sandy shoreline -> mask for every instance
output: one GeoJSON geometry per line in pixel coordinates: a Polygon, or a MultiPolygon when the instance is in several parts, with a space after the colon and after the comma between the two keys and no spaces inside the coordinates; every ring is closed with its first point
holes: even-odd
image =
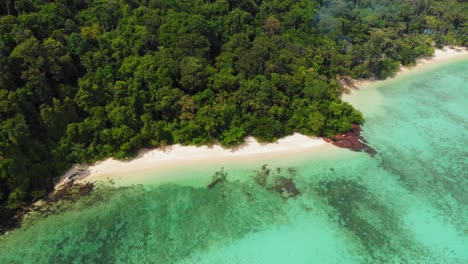
{"type": "Polygon", "coordinates": [[[464,60],[468,60],[468,48],[455,47],[455,48],[446,47],[443,49],[436,49],[432,57],[428,58],[419,59],[416,65],[411,67],[401,67],[401,68],[394,77],[383,80],[353,80],[353,87],[347,86],[348,92],[342,95],[342,100],[355,106],[359,106],[358,109],[364,112],[371,112],[380,107],[384,99],[378,89],[373,88],[391,84],[391,83],[416,74],[427,71],[445,64],[464,60]]]}
{"type": "MultiPolygon", "coordinates": [[[[352,90],[369,88],[374,86],[393,81],[394,79],[430,69],[430,68],[435,67],[448,62],[453,62],[468,59],[468,49],[463,47],[445,47],[442,49],[436,49],[432,57],[419,59],[415,65],[411,67],[401,67],[394,77],[388,78],[384,80],[373,80],[363,79],[353,80],[353,85],[345,87],[351,91],[350,93],[352,94],[352,90]]],[[[343,95],[344,99],[348,94],[344,93],[343,95]]]]}
{"type": "Polygon", "coordinates": [[[111,158],[98,162],[91,166],[85,165],[76,165],[65,174],[62,178],[62,182],[78,171],[83,170],[86,172],[74,178],[80,182],[88,182],[107,181],[110,179],[116,179],[124,175],[138,174],[143,172],[160,171],[174,169],[214,161],[219,162],[243,160],[253,160],[258,159],[265,160],[297,153],[306,153],[318,152],[325,148],[335,148],[330,144],[326,143],[323,139],[310,137],[296,133],[278,140],[274,143],[261,144],[251,137],[247,138],[244,144],[233,149],[226,149],[219,145],[207,146],[183,146],[178,144],[162,149],[142,149],[137,157],[127,161],[121,161],[111,158]]]}
{"type": "MultiPolygon", "coordinates": [[[[68,172],[62,176],[62,182],[67,179],[72,175],[75,175],[74,179],[83,182],[95,182],[108,180],[139,173],[176,169],[200,163],[213,162],[222,162],[240,160],[244,160],[265,159],[285,156],[296,153],[313,153],[317,154],[326,148],[335,148],[332,144],[328,144],[322,138],[313,138],[296,133],[281,139],[274,143],[261,144],[251,137],[248,138],[244,144],[234,149],[226,149],[218,145],[197,147],[176,145],[170,146],[165,149],[143,149],[137,157],[127,161],[121,161],[111,158],[98,162],[93,165],[75,165],[68,172]]],[[[451,62],[464,59],[468,59],[468,49],[464,48],[447,48],[436,50],[432,58],[418,60],[417,65],[410,68],[402,67],[395,77],[384,80],[372,81],[374,80],[355,80],[354,85],[359,89],[364,89],[394,80],[397,77],[401,77],[411,73],[422,71],[441,64],[445,62],[451,62]]],[[[352,103],[353,99],[358,93],[351,92],[351,94],[344,94],[342,99],[352,103]]]]}

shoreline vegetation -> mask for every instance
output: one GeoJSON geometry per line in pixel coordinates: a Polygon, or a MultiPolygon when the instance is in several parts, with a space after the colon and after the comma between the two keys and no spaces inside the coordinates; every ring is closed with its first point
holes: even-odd
{"type": "Polygon", "coordinates": [[[345,102],[349,97],[353,95],[353,90],[367,89],[385,83],[390,82],[397,78],[400,78],[423,71],[439,66],[440,64],[456,62],[456,61],[468,59],[468,48],[456,46],[445,46],[442,48],[435,50],[433,55],[429,57],[423,57],[418,59],[414,65],[405,66],[401,66],[399,70],[395,74],[395,75],[383,80],[377,79],[358,79],[346,78],[339,80],[344,89],[344,93],[342,94],[342,98],[345,102]]]}
{"type": "MultiPolygon", "coordinates": [[[[251,137],[247,137],[244,144],[231,149],[223,147],[219,145],[205,146],[183,146],[179,144],[167,147],[163,149],[142,149],[137,157],[128,161],[121,161],[111,158],[97,162],[92,165],[76,165],[61,177],[60,183],[66,182],[70,177],[82,183],[105,181],[134,173],[140,173],[146,171],[153,171],[164,166],[164,169],[172,168],[176,168],[188,163],[193,162],[207,161],[215,159],[222,160],[231,159],[263,157],[267,156],[278,157],[294,153],[302,152],[309,154],[316,154],[325,148],[329,148],[334,142],[326,138],[314,138],[296,133],[282,138],[273,143],[260,143],[251,137]],[[74,173],[81,171],[85,172],[74,177],[74,173]]],[[[355,95],[352,90],[357,90],[370,88],[380,84],[436,67],[440,64],[453,62],[468,59],[468,49],[461,47],[447,47],[441,49],[437,49],[432,57],[419,59],[413,67],[403,67],[391,78],[384,80],[352,80],[353,85],[345,86],[352,91],[343,94],[343,100],[347,101],[349,97],[355,95]]],[[[337,135],[339,139],[344,135],[337,135]]]]}
{"type": "MultiPolygon", "coordinates": [[[[295,153],[311,154],[316,155],[326,148],[335,148],[334,139],[311,137],[296,133],[279,139],[273,143],[260,143],[252,137],[248,137],[243,144],[229,149],[217,144],[206,146],[183,146],[179,144],[155,149],[142,149],[136,157],[126,161],[122,161],[111,158],[90,165],[82,164],[76,164],[61,176],[53,191],[45,198],[41,199],[30,205],[15,209],[1,209],[2,216],[0,230],[0,235],[20,226],[23,217],[29,213],[47,213],[57,201],[78,199],[82,195],[87,195],[92,191],[95,183],[102,182],[113,182],[121,177],[129,177],[133,174],[161,170],[169,170],[192,163],[214,160],[254,159],[259,157],[263,158],[267,156],[273,158],[295,153]]],[[[344,101],[350,101],[352,97],[359,96],[354,90],[370,89],[380,85],[384,82],[388,82],[427,70],[445,63],[451,63],[463,60],[468,60],[468,49],[463,47],[445,47],[441,49],[437,49],[432,57],[419,59],[413,67],[403,67],[391,78],[384,80],[351,80],[351,83],[343,84],[344,88],[350,89],[342,95],[344,101]]],[[[339,139],[346,134],[337,135],[339,139]]],[[[369,154],[374,155],[372,150],[369,154]]]]}
{"type": "MultiPolygon", "coordinates": [[[[236,1],[227,0],[186,2],[182,0],[166,1],[51,1],[24,0],[19,1],[2,1],[0,8],[0,210],[18,210],[37,200],[48,196],[53,189],[57,178],[74,164],[89,164],[110,157],[122,160],[133,157],[143,148],[161,148],[176,144],[201,146],[216,143],[228,147],[239,145],[250,135],[264,144],[295,133],[311,136],[331,138],[335,145],[351,146],[355,149],[363,143],[353,126],[364,123],[363,115],[351,105],[340,98],[343,90],[337,77],[385,79],[395,74],[401,65],[413,65],[418,58],[431,55],[435,48],[447,45],[468,46],[466,4],[456,0],[436,1],[401,1],[390,4],[387,0],[281,1],[276,0],[236,1]]],[[[87,170],[73,172],[75,178],[84,177],[87,170]]]]}

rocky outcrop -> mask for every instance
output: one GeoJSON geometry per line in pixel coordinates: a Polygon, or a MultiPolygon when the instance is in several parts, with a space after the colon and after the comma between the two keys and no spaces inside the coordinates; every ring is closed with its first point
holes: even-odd
{"type": "Polygon", "coordinates": [[[216,185],[225,183],[227,180],[227,173],[224,172],[224,168],[223,168],[219,171],[215,172],[215,174],[213,175],[211,183],[206,187],[209,189],[211,189],[215,187],[216,185]]]}
{"type": "Polygon", "coordinates": [[[83,196],[88,195],[91,193],[94,187],[94,184],[89,182],[83,183],[79,183],[73,180],[65,181],[64,184],[60,186],[60,188],[54,192],[51,193],[43,200],[48,203],[53,203],[62,200],[74,200],[78,199],[83,196]]]}
{"type": "Polygon", "coordinates": [[[338,147],[343,148],[347,148],[354,151],[359,151],[357,152],[363,151],[367,153],[373,157],[377,152],[375,149],[368,145],[366,140],[361,134],[361,127],[357,124],[353,124],[351,130],[343,134],[337,135],[332,138],[324,138],[325,142],[329,142],[338,147]]]}
{"type": "Polygon", "coordinates": [[[50,193],[46,196],[41,198],[40,202],[36,203],[25,204],[20,207],[12,209],[3,207],[0,207],[0,236],[10,230],[20,227],[23,219],[27,214],[31,213],[42,214],[52,212],[51,208],[58,202],[63,200],[74,201],[83,196],[89,195],[94,190],[94,183],[78,183],[73,180],[68,180],[55,191],[50,193]]]}
{"type": "Polygon", "coordinates": [[[12,229],[19,227],[21,223],[22,216],[24,215],[25,211],[23,208],[12,209],[1,207],[0,208],[0,235],[1,235],[12,229]]]}
{"type": "Polygon", "coordinates": [[[345,93],[349,93],[351,89],[357,89],[357,87],[355,83],[355,80],[349,76],[341,76],[337,78],[338,82],[340,83],[343,88],[345,93]]]}

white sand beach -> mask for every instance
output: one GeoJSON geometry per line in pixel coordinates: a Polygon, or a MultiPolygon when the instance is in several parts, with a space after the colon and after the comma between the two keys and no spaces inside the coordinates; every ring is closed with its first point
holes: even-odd
{"type": "MultiPolygon", "coordinates": [[[[383,80],[373,80],[363,79],[353,80],[353,83],[354,89],[363,89],[384,83],[385,82],[390,82],[394,79],[398,77],[402,77],[408,74],[413,74],[417,72],[423,71],[447,62],[455,62],[453,61],[468,59],[468,49],[463,47],[448,47],[448,46],[441,49],[436,49],[432,57],[419,59],[415,65],[411,67],[401,67],[399,71],[393,77],[383,80]]],[[[343,94],[343,99],[350,94],[348,93],[343,94]]],[[[353,91],[353,87],[346,87],[351,89],[353,91]]]]}
{"type": "Polygon", "coordinates": [[[311,153],[318,153],[324,148],[334,148],[334,146],[325,142],[323,139],[310,137],[296,133],[281,139],[274,143],[261,144],[251,137],[247,138],[245,143],[233,149],[226,149],[219,145],[207,146],[183,146],[178,144],[161,149],[143,149],[137,157],[126,161],[121,161],[110,158],[90,166],[86,165],[76,165],[71,169],[62,177],[62,181],[67,179],[74,173],[81,169],[87,171],[81,176],[76,177],[76,180],[86,182],[107,181],[111,179],[115,179],[121,176],[134,174],[151,171],[174,169],[189,165],[195,163],[231,161],[246,159],[251,160],[260,159],[265,160],[277,157],[287,156],[291,154],[304,152],[311,153]]]}
{"type": "MultiPolygon", "coordinates": [[[[106,160],[98,162],[93,165],[76,165],[67,172],[62,178],[62,182],[81,169],[81,171],[75,179],[79,181],[88,182],[104,181],[117,178],[125,175],[131,177],[131,175],[143,172],[168,170],[179,168],[190,164],[216,161],[219,162],[246,159],[252,160],[257,159],[265,159],[286,156],[295,153],[305,153],[317,155],[326,148],[335,148],[332,144],[328,144],[322,138],[313,138],[299,134],[294,134],[281,139],[275,143],[261,144],[250,136],[243,145],[233,149],[225,149],[219,145],[195,147],[191,146],[174,145],[161,149],[143,149],[137,157],[125,161],[121,161],[110,158],[106,160]]],[[[436,50],[434,56],[431,58],[419,60],[416,66],[410,68],[402,67],[395,77],[383,81],[361,80],[356,80],[354,84],[359,89],[365,89],[382,83],[391,81],[392,79],[432,67],[445,62],[452,62],[455,60],[468,59],[468,50],[463,48],[447,48],[436,50]]],[[[355,100],[359,93],[352,93],[343,95],[343,100],[351,103],[355,100]]],[[[368,104],[378,104],[378,97],[374,97],[375,101],[368,104]]]]}
{"type": "Polygon", "coordinates": [[[348,92],[342,95],[342,100],[355,106],[360,105],[359,110],[369,112],[379,107],[383,100],[381,95],[378,90],[373,88],[389,84],[395,81],[433,68],[447,63],[451,63],[463,60],[468,60],[468,49],[461,47],[446,47],[442,49],[436,49],[432,57],[419,59],[416,65],[409,67],[401,67],[394,77],[383,80],[367,80],[365,79],[353,80],[353,85],[346,87],[348,92]]]}

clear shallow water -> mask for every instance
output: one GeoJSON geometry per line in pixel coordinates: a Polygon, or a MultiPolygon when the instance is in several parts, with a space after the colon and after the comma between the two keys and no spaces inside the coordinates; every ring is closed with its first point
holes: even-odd
{"type": "Polygon", "coordinates": [[[261,186],[258,179],[268,172],[262,168],[263,161],[223,165],[229,182],[209,190],[206,187],[215,171],[220,171],[220,164],[206,165],[196,170],[188,168],[172,173],[171,184],[147,180],[144,184],[125,187],[102,186],[95,193],[74,203],[64,203],[56,213],[26,222],[22,228],[0,238],[0,263],[468,263],[468,148],[464,145],[468,140],[468,61],[455,63],[388,83],[374,91],[364,90],[358,92],[361,99],[354,104],[364,112],[367,122],[364,128],[364,135],[379,154],[375,157],[340,149],[326,150],[328,155],[296,155],[268,161],[269,184],[261,186]],[[280,176],[293,180],[301,193],[298,197],[288,198],[270,188],[280,176]],[[363,98],[378,101],[378,106],[370,108],[363,98]]]}

